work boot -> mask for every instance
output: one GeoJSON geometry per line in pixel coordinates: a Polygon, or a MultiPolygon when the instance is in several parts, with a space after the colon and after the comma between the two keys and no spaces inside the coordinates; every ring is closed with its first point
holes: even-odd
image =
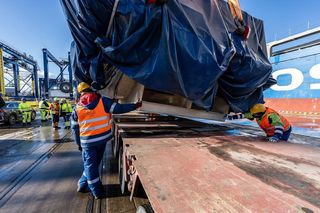
{"type": "Polygon", "coordinates": [[[107,194],[105,190],[102,190],[98,193],[92,193],[94,198],[94,199],[99,200],[97,199],[102,199],[107,197],[107,194]]]}
{"type": "Polygon", "coordinates": [[[91,191],[90,190],[88,186],[89,185],[86,185],[82,186],[78,185],[77,192],[83,193],[87,193],[91,191]]]}
{"type": "Polygon", "coordinates": [[[62,129],[59,127],[54,127],[55,130],[62,129]]]}

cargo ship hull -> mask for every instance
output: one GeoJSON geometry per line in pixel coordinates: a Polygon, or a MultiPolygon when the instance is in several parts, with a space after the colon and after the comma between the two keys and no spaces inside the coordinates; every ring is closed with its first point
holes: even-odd
{"type": "Polygon", "coordinates": [[[288,115],[293,118],[296,117],[304,117],[308,119],[317,120],[313,122],[318,123],[318,117],[320,117],[320,27],[277,41],[268,44],[269,55],[269,59],[273,67],[273,77],[277,80],[277,84],[266,90],[264,94],[266,105],[279,111],[280,113],[288,115]]]}
{"type": "Polygon", "coordinates": [[[284,99],[276,98],[266,98],[265,101],[267,106],[269,106],[284,114],[296,115],[315,116],[320,116],[320,99],[318,98],[295,98],[291,99],[283,98],[284,99]]]}

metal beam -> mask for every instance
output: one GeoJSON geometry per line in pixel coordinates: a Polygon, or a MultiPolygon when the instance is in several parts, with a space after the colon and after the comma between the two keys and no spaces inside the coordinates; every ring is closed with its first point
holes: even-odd
{"type": "Polygon", "coordinates": [[[48,51],[45,49],[43,49],[43,55],[44,71],[44,78],[43,82],[44,86],[44,90],[43,95],[47,98],[48,98],[49,92],[48,93],[49,87],[49,78],[48,61],[48,51]]]}
{"type": "MultiPolygon", "coordinates": [[[[70,59],[69,57],[68,60],[69,61],[61,60],[60,61],[56,58],[45,48],[42,49],[43,53],[44,71],[44,77],[43,81],[44,87],[45,96],[48,97],[49,93],[49,90],[53,84],[60,82],[64,82],[64,76],[63,74],[65,70],[68,66],[70,67],[69,63],[70,59]],[[58,76],[55,80],[55,83],[51,84],[49,82],[49,71],[48,64],[49,62],[53,62],[54,63],[60,68],[60,72],[58,76]],[[51,61],[48,60],[50,59],[51,61]]],[[[70,68],[69,70],[69,81],[70,79],[70,68]]],[[[71,81],[72,79],[72,74],[71,76],[71,81]]],[[[72,84],[72,80],[70,83],[72,84]]]]}
{"type": "Polygon", "coordinates": [[[31,73],[34,77],[34,81],[33,86],[34,84],[33,93],[34,93],[36,98],[38,98],[38,69],[37,62],[31,58],[25,55],[5,44],[1,42],[0,43],[0,49],[1,49],[7,54],[11,56],[10,58],[6,57],[3,57],[4,66],[13,69],[13,78],[15,90],[15,96],[18,96],[20,89],[19,68],[19,66],[23,67],[26,70],[31,73]],[[11,65],[12,63],[12,67],[8,67],[11,65]]]}
{"type": "Polygon", "coordinates": [[[68,68],[69,76],[69,81],[71,85],[71,88],[72,92],[70,94],[70,99],[73,99],[73,75],[71,67],[71,56],[69,51],[68,53],[68,58],[69,64],[68,68]]]}
{"type": "Polygon", "coordinates": [[[38,74],[38,70],[36,66],[34,66],[32,84],[33,86],[34,96],[37,98],[41,97],[39,95],[39,87],[38,74]]]}
{"type": "Polygon", "coordinates": [[[222,113],[211,112],[207,112],[203,110],[188,109],[183,107],[179,107],[175,106],[162,104],[151,102],[144,101],[143,104],[142,108],[140,110],[145,112],[149,112],[153,113],[170,115],[178,117],[189,118],[203,119],[219,121],[224,121],[224,114],[222,113]]]}
{"type": "Polygon", "coordinates": [[[60,69],[63,69],[67,62],[63,61],[59,61],[58,59],[53,56],[53,54],[51,54],[51,52],[45,48],[42,49],[42,50],[45,55],[46,53],[46,57],[50,59],[51,59],[51,61],[55,63],[60,69]]]}
{"type": "Polygon", "coordinates": [[[15,96],[19,96],[20,89],[20,85],[19,80],[20,82],[19,75],[19,67],[17,63],[13,63],[13,67],[14,79],[15,96]]]}
{"type": "Polygon", "coordinates": [[[285,38],[277,41],[270,42],[267,44],[268,54],[269,58],[272,54],[272,48],[279,45],[293,41],[312,35],[319,33],[320,33],[320,27],[318,27],[313,29],[305,31],[301,33],[296,34],[285,38]]]}
{"type": "Polygon", "coordinates": [[[4,67],[3,52],[2,48],[0,48],[0,94],[5,95],[5,89],[4,74],[4,67]]]}
{"type": "Polygon", "coordinates": [[[27,55],[22,54],[16,50],[15,50],[7,45],[1,42],[0,43],[0,48],[2,48],[4,52],[5,52],[13,56],[19,60],[23,61],[34,66],[38,65],[37,64],[36,61],[35,61],[29,57],[25,56],[27,55]]]}
{"type": "MultiPolygon", "coordinates": [[[[63,82],[64,81],[63,74],[64,71],[68,66],[69,65],[65,66],[62,68],[60,68],[60,72],[56,79],[54,80],[57,81],[58,81],[60,77],[60,82],[63,82]]],[[[50,87],[49,88],[50,90],[50,87]]]]}
{"type": "Polygon", "coordinates": [[[31,75],[27,77],[23,80],[23,84],[20,90],[21,92],[23,90],[25,86],[29,86],[27,87],[31,88],[28,84],[28,82],[32,79],[32,75],[31,75]]]}

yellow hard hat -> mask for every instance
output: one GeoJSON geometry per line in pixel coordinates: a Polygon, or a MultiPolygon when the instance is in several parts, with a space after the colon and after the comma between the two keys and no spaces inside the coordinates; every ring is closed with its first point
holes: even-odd
{"type": "Polygon", "coordinates": [[[80,93],[84,90],[90,88],[90,85],[84,82],[80,82],[82,83],[79,83],[77,89],[78,93],[80,93]]]}
{"type": "Polygon", "coordinates": [[[251,114],[253,114],[264,113],[266,110],[266,106],[265,108],[264,104],[255,104],[250,110],[251,114]]]}

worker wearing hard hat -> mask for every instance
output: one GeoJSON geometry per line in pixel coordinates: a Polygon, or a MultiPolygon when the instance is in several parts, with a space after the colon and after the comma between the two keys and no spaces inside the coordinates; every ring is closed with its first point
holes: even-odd
{"type": "Polygon", "coordinates": [[[61,108],[61,112],[60,116],[64,118],[65,129],[70,129],[70,118],[72,111],[72,107],[70,103],[69,104],[65,98],[62,99],[61,108]]]}
{"type": "Polygon", "coordinates": [[[39,107],[41,119],[41,122],[43,122],[47,121],[48,115],[48,111],[50,106],[48,102],[47,102],[45,98],[42,98],[40,102],[39,103],[39,107]]]}
{"type": "Polygon", "coordinates": [[[250,110],[250,112],[243,114],[227,115],[227,119],[231,120],[236,119],[238,119],[247,118],[251,120],[256,119],[256,121],[260,127],[265,132],[267,137],[270,142],[277,142],[280,140],[287,141],[289,138],[292,128],[290,124],[286,118],[274,110],[268,107],[267,106],[266,108],[264,104],[255,104],[250,110]]]}
{"type": "Polygon", "coordinates": [[[46,118],[47,120],[51,120],[52,118],[50,107],[52,105],[53,101],[54,100],[50,99],[45,101],[48,103],[49,107],[46,114],[47,115],[46,118]]]}
{"type": "Polygon", "coordinates": [[[26,100],[27,99],[23,98],[20,100],[22,101],[19,105],[19,109],[23,116],[23,121],[22,119],[23,125],[25,125],[30,124],[31,126],[31,117],[32,109],[30,105],[26,100]]]}
{"type": "Polygon", "coordinates": [[[105,149],[106,143],[111,141],[113,136],[112,133],[112,114],[125,113],[136,109],[142,106],[142,102],[138,102],[135,104],[119,104],[106,97],[104,97],[92,90],[90,86],[86,83],[83,82],[78,85],[78,93],[80,93],[80,99],[73,111],[71,118],[71,128],[80,151],[82,151],[84,170],[82,175],[78,183],[78,192],[86,192],[90,189],[95,199],[99,199],[105,196],[105,193],[100,179],[99,170],[99,165],[102,159],[105,149]]]}
{"type": "Polygon", "coordinates": [[[52,117],[52,127],[57,130],[57,129],[61,128],[58,126],[60,115],[60,105],[59,100],[58,98],[54,98],[54,104],[53,102],[50,106],[50,109],[52,117]]]}

